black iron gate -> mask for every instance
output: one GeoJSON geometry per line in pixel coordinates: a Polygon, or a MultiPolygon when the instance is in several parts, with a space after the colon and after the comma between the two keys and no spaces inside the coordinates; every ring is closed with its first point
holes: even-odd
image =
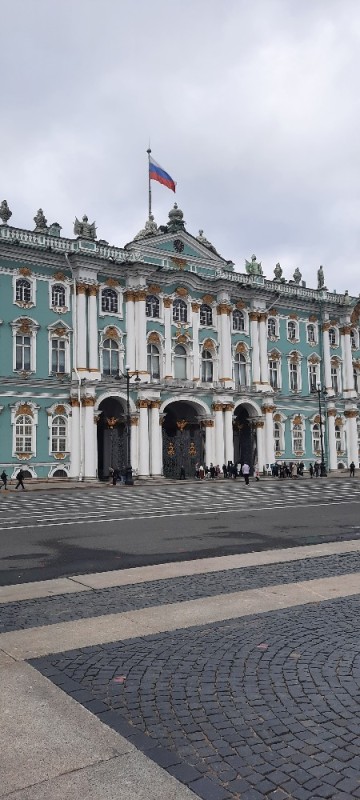
{"type": "Polygon", "coordinates": [[[242,464],[247,462],[251,468],[256,461],[256,432],[253,428],[250,418],[241,421],[235,418],[234,423],[234,462],[242,464]]]}
{"type": "Polygon", "coordinates": [[[98,433],[99,459],[99,478],[107,478],[110,473],[110,468],[119,470],[120,474],[125,474],[125,470],[127,461],[126,436],[125,424],[117,421],[111,426],[114,420],[110,420],[104,419],[103,424],[99,426],[98,433]]]}
{"type": "Polygon", "coordinates": [[[163,473],[165,477],[177,479],[180,477],[181,468],[184,468],[186,477],[194,477],[195,473],[195,465],[203,463],[204,453],[204,435],[199,425],[185,422],[185,420],[181,420],[176,423],[176,430],[168,432],[164,426],[163,431],[163,473]]]}

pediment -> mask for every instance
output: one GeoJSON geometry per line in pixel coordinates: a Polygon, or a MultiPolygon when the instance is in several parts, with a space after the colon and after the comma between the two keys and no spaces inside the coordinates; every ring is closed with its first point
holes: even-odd
{"type": "Polygon", "coordinates": [[[207,265],[210,264],[217,268],[223,267],[227,262],[219,254],[209,247],[203,244],[194,237],[185,231],[178,231],[174,233],[160,233],[151,236],[147,236],[142,239],[138,239],[126,245],[126,249],[139,251],[145,256],[167,258],[190,260],[207,265]]]}

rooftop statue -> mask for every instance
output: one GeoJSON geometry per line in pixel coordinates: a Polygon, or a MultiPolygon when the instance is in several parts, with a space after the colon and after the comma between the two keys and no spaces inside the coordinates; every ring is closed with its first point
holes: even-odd
{"type": "Polygon", "coordinates": [[[299,285],[301,281],[302,277],[302,273],[300,271],[298,267],[297,267],[294,272],[293,277],[295,284],[299,285]]]}
{"type": "Polygon", "coordinates": [[[250,262],[245,259],[245,262],[246,272],[251,275],[263,275],[263,273],[261,263],[256,261],[256,256],[254,253],[251,257],[251,262],[250,262]]]}
{"type": "Polygon", "coordinates": [[[10,209],[6,200],[3,200],[0,205],[0,219],[2,220],[2,224],[7,225],[9,220],[12,215],[12,213],[10,209]]]}
{"type": "Polygon", "coordinates": [[[34,218],[35,226],[35,232],[39,232],[38,233],[47,231],[47,220],[44,215],[43,211],[40,207],[37,212],[34,218]]]}
{"type": "Polygon", "coordinates": [[[84,215],[81,222],[76,218],[74,225],[74,233],[77,237],[85,239],[94,240],[96,239],[96,231],[95,220],[91,225],[88,221],[88,216],[84,215]]]}
{"type": "Polygon", "coordinates": [[[150,214],[148,219],[145,224],[144,229],[140,230],[138,234],[134,237],[134,241],[148,237],[158,235],[159,231],[156,223],[152,214],[150,214]]]}
{"type": "Polygon", "coordinates": [[[318,290],[322,289],[326,289],[325,285],[325,281],[323,268],[324,267],[320,266],[317,272],[317,288],[318,290]]]}
{"type": "Polygon", "coordinates": [[[169,214],[168,231],[171,233],[175,233],[182,230],[185,230],[185,223],[183,219],[183,213],[181,209],[179,209],[177,203],[175,203],[173,208],[170,210],[169,214]]]}
{"type": "Polygon", "coordinates": [[[283,281],[283,271],[281,267],[279,262],[278,262],[275,267],[274,270],[274,280],[278,282],[283,281]]]}

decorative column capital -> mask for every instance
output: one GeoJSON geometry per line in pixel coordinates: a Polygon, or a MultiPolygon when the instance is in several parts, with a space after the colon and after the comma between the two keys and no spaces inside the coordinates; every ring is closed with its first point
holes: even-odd
{"type": "Polygon", "coordinates": [[[223,409],[223,403],[219,402],[215,402],[212,404],[212,408],[215,412],[218,411],[222,411],[223,409]]]}
{"type": "Polygon", "coordinates": [[[159,400],[153,400],[149,402],[150,408],[155,409],[159,409],[161,406],[161,401],[159,400]]]}
{"type": "Polygon", "coordinates": [[[268,317],[268,314],[264,312],[261,313],[260,312],[258,316],[259,322],[266,322],[268,317]]]}
{"type": "Polygon", "coordinates": [[[267,404],[262,406],[262,409],[263,413],[272,413],[276,410],[276,406],[270,403],[267,404]]]}
{"type": "Polygon", "coordinates": [[[262,419],[255,419],[253,424],[256,429],[259,428],[263,428],[265,423],[266,422],[262,419]]]}
{"type": "Polygon", "coordinates": [[[351,326],[349,325],[343,325],[340,329],[340,334],[343,335],[350,335],[351,330],[351,326]]]}
{"type": "Polygon", "coordinates": [[[322,331],[325,332],[329,330],[331,326],[330,320],[322,324],[322,331]]]}
{"type": "Polygon", "coordinates": [[[79,295],[85,295],[87,290],[87,284],[83,283],[76,283],[76,294],[79,295]]]}
{"type": "Polygon", "coordinates": [[[224,411],[233,412],[234,408],[234,404],[232,403],[227,403],[223,404],[223,409],[224,411]]]}
{"type": "Polygon", "coordinates": [[[358,416],[358,412],[357,409],[348,409],[344,411],[344,414],[346,418],[355,418],[358,416]]]}
{"type": "Polygon", "coordinates": [[[164,308],[171,308],[173,302],[171,297],[167,296],[166,295],[163,299],[164,308]]]}
{"type": "Polygon", "coordinates": [[[213,419],[203,419],[201,423],[203,428],[213,428],[215,423],[213,419]]]}
{"type": "Polygon", "coordinates": [[[94,284],[95,285],[88,285],[87,289],[89,297],[90,296],[97,296],[99,290],[99,286],[94,284]]]}
{"type": "Polygon", "coordinates": [[[200,304],[196,302],[192,302],[191,305],[191,307],[192,311],[196,313],[199,312],[200,306],[200,304]]]}
{"type": "Polygon", "coordinates": [[[249,312],[249,318],[250,322],[254,321],[258,321],[260,316],[259,312],[254,311],[250,311],[252,312],[249,312]]]}
{"type": "Polygon", "coordinates": [[[139,420],[138,416],[131,416],[130,419],[130,425],[133,426],[138,426],[139,422],[139,420]]]}
{"type": "Polygon", "coordinates": [[[217,314],[220,315],[230,315],[232,310],[232,307],[226,303],[222,302],[217,305],[217,314]]]}
{"type": "Polygon", "coordinates": [[[96,402],[95,398],[90,396],[91,397],[84,397],[82,401],[82,405],[85,407],[94,407],[96,402]]]}
{"type": "Polygon", "coordinates": [[[137,408],[142,409],[147,408],[150,406],[151,402],[149,399],[139,399],[136,404],[137,406],[137,408]]]}
{"type": "Polygon", "coordinates": [[[336,417],[337,413],[337,412],[335,408],[331,408],[327,409],[327,416],[330,417],[336,417]]]}
{"type": "Polygon", "coordinates": [[[69,402],[71,407],[79,407],[80,405],[78,398],[72,397],[71,397],[69,402]]]}
{"type": "Polygon", "coordinates": [[[135,292],[132,290],[126,290],[124,293],[124,298],[126,302],[134,302],[135,300],[135,292]]]}
{"type": "Polygon", "coordinates": [[[145,301],[147,296],[147,294],[146,290],[139,290],[135,292],[134,293],[134,301],[136,302],[145,301]]]}

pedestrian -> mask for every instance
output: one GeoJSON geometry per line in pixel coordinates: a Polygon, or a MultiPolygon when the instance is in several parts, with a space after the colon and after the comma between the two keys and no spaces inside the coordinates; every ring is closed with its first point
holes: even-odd
{"type": "Polygon", "coordinates": [[[247,485],[249,485],[249,478],[250,468],[248,464],[246,463],[245,462],[242,466],[242,473],[244,477],[246,486],[247,485]]]}
{"type": "Polygon", "coordinates": [[[312,479],[314,475],[314,468],[312,463],[310,462],[309,466],[309,470],[310,478],[312,479]]]}
{"type": "Polygon", "coordinates": [[[224,480],[225,479],[227,478],[227,465],[224,463],[222,468],[224,480]]]}
{"type": "Polygon", "coordinates": [[[199,471],[199,479],[202,480],[204,479],[205,474],[204,467],[201,465],[200,464],[199,471]]]}
{"type": "Polygon", "coordinates": [[[304,466],[305,466],[303,462],[300,462],[299,467],[299,474],[302,478],[303,477],[304,471],[304,466]]]}
{"type": "Polygon", "coordinates": [[[3,485],[4,487],[4,489],[7,490],[7,484],[8,478],[7,474],[4,469],[0,476],[2,483],[0,486],[0,491],[3,485]]]}
{"type": "Polygon", "coordinates": [[[180,480],[185,480],[185,469],[183,465],[182,465],[180,469],[180,480]]]}
{"type": "Polygon", "coordinates": [[[117,468],[114,468],[112,472],[112,482],[113,486],[116,486],[117,481],[119,476],[119,472],[117,468]]]}
{"type": "Polygon", "coordinates": [[[199,465],[197,462],[195,465],[195,479],[198,480],[200,479],[199,469],[199,465]]]}
{"type": "Polygon", "coordinates": [[[210,477],[213,481],[215,478],[215,476],[216,472],[215,467],[211,461],[210,468],[210,477]]]}
{"type": "Polygon", "coordinates": [[[317,478],[319,477],[319,463],[316,461],[315,460],[314,467],[314,477],[317,478]]]}
{"type": "Polygon", "coordinates": [[[355,463],[352,461],[350,465],[350,477],[355,477],[355,463]]]}
{"type": "Polygon", "coordinates": [[[256,461],[254,468],[254,474],[256,481],[259,481],[259,465],[256,461]]]}
{"type": "Polygon", "coordinates": [[[216,465],[215,470],[215,475],[217,479],[220,476],[221,472],[220,466],[218,465],[216,465]]]}
{"type": "Polygon", "coordinates": [[[292,463],[291,468],[291,476],[292,478],[296,478],[297,476],[297,465],[294,463],[292,463]]]}
{"type": "Polygon", "coordinates": [[[25,491],[26,491],[24,484],[24,479],[25,475],[23,470],[21,468],[17,474],[16,478],[18,482],[15,488],[16,491],[21,485],[22,490],[25,491]]]}

